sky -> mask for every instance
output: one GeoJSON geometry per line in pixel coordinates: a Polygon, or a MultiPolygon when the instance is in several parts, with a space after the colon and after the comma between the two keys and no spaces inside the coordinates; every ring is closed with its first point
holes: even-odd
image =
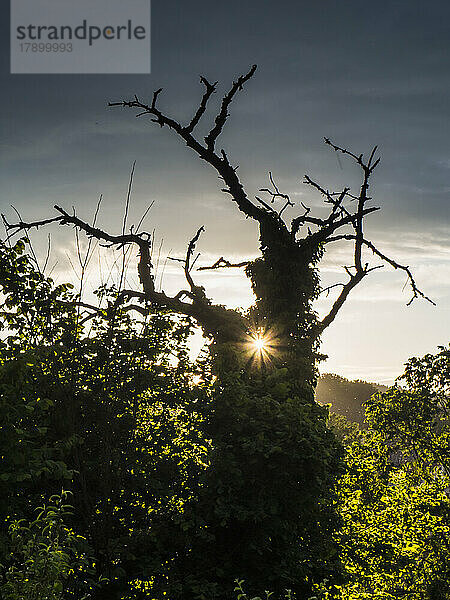
{"type": "MultiPolygon", "coordinates": [[[[103,198],[98,224],[112,232],[120,232],[131,164],[136,161],[129,222],[137,222],[148,205],[153,202],[143,227],[155,233],[154,261],[157,268],[157,283],[168,293],[184,287],[179,264],[166,260],[166,256],[181,257],[196,230],[203,224],[206,230],[199,243],[199,266],[223,257],[238,261],[258,256],[257,229],[220,190],[217,175],[170,132],[126,110],[108,108],[106,103],[138,96],[146,100],[161,86],[160,108],[184,123],[193,115],[202,93],[198,75],[220,83],[206,118],[212,123],[220,98],[236,77],[257,63],[258,71],[234,102],[221,142],[233,164],[239,165],[239,175],[250,198],[267,185],[267,173],[271,170],[280,188],[296,202],[290,216],[301,210],[300,201],[320,211],[322,200],[301,182],[305,172],[330,190],[349,185],[356,191],[360,176],[353,162],[340,158],[323,143],[324,135],[359,154],[379,145],[381,162],[372,179],[371,195],[382,210],[367,218],[366,234],[381,250],[412,269],[418,285],[438,306],[417,300],[407,308],[410,295],[404,274],[386,267],[368,276],[352,294],[334,323],[323,334],[322,351],[329,356],[320,371],[389,384],[402,372],[405,360],[431,352],[448,342],[450,259],[449,201],[450,185],[450,52],[450,3],[443,1],[305,1],[230,0],[222,3],[200,0],[152,0],[151,75],[11,75],[9,63],[9,2],[1,0],[0,47],[0,208],[13,221],[12,204],[26,220],[51,216],[55,202],[91,220],[100,193],[103,198]]],[[[230,306],[247,306],[253,301],[248,282],[239,270],[195,274],[212,299],[230,306]]],[[[52,265],[55,281],[75,279],[75,242],[71,231],[52,229],[52,265]]],[[[328,251],[321,270],[324,285],[343,280],[342,267],[349,259],[344,247],[328,251]]],[[[89,286],[104,281],[114,258],[103,253],[90,263],[89,286]]],[[[45,255],[47,231],[32,236],[40,257],[45,255]]],[[[333,295],[318,302],[318,314],[326,314],[333,295]]],[[[130,284],[138,281],[130,271],[130,284]]]]}

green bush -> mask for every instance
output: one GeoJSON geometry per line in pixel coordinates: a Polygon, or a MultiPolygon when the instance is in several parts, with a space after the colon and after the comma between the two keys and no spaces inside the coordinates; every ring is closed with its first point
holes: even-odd
{"type": "Polygon", "coordinates": [[[60,600],[64,597],[72,596],[82,600],[90,597],[89,590],[93,587],[92,579],[93,569],[88,547],[84,538],[78,535],[66,525],[66,520],[72,513],[72,506],[66,504],[69,493],[64,491],[59,495],[53,495],[47,504],[36,509],[39,513],[34,521],[29,522],[23,519],[11,521],[8,528],[10,549],[9,566],[4,568],[4,582],[0,588],[2,600],[60,600]]]}

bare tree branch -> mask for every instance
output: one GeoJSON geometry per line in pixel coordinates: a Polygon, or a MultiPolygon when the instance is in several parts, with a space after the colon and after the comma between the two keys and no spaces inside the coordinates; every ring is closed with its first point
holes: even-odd
{"type": "Polygon", "coordinates": [[[365,170],[372,172],[378,165],[380,161],[380,157],[373,162],[374,157],[378,147],[374,146],[369,157],[369,160],[365,164],[363,154],[358,155],[342,147],[335,145],[330,139],[325,137],[324,142],[336,151],[347,155],[351,157],[365,170]]]}
{"type": "Polygon", "coordinates": [[[7,237],[7,241],[15,234],[21,231],[25,231],[34,228],[39,229],[39,227],[49,224],[61,221],[62,217],[55,217],[39,221],[29,222],[20,221],[15,224],[9,224],[4,214],[2,213],[1,215],[3,223],[7,232],[10,232],[7,237]]]}
{"type": "Polygon", "coordinates": [[[208,101],[211,96],[216,90],[217,82],[210,84],[205,77],[201,76],[200,79],[201,82],[206,88],[200,104],[194,116],[189,124],[185,129],[186,133],[191,133],[195,128],[199,122],[204,113],[205,113],[208,101]]]}
{"type": "MultiPolygon", "coordinates": [[[[420,297],[427,301],[433,305],[436,306],[435,302],[427,296],[418,288],[409,266],[403,265],[392,259],[382,252],[371,242],[364,238],[361,243],[368,248],[377,256],[382,260],[390,265],[395,269],[402,270],[406,273],[413,293],[413,295],[406,305],[409,306],[416,298],[420,297]]],[[[342,234],[331,237],[326,240],[327,243],[344,240],[356,240],[356,236],[352,234],[342,234]]]]}
{"type": "MultiPolygon", "coordinates": [[[[136,298],[143,302],[147,302],[174,312],[194,317],[204,328],[205,334],[212,335],[232,336],[236,329],[245,330],[243,317],[235,311],[219,306],[212,305],[206,297],[202,288],[195,286],[189,271],[192,255],[203,228],[200,228],[188,246],[186,273],[191,286],[191,291],[183,290],[173,297],[167,295],[162,291],[158,293],[155,289],[150,258],[151,236],[145,232],[138,234],[126,234],[114,236],[96,227],[91,226],[74,215],[69,215],[62,207],[55,206],[56,211],[61,212],[61,216],[43,221],[29,222],[20,221],[16,224],[10,224],[4,219],[6,230],[16,232],[26,230],[49,223],[57,222],[61,225],[72,225],[82,230],[90,237],[105,241],[110,246],[122,247],[127,244],[135,244],[139,247],[140,253],[138,264],[138,273],[144,291],[122,290],[119,294],[116,304],[128,299],[136,298]],[[223,330],[225,319],[228,323],[229,331],[227,335],[223,330]],[[185,302],[180,299],[184,296],[188,297],[192,302],[185,302]]],[[[85,305],[85,308],[93,309],[96,307],[85,305]]]]}
{"type": "Polygon", "coordinates": [[[355,275],[351,275],[349,281],[345,284],[344,284],[341,292],[335,302],[334,302],[330,311],[318,324],[317,329],[318,334],[320,334],[332,323],[345,302],[348,296],[351,291],[363,278],[367,274],[363,271],[359,272],[357,271],[355,275]]]}
{"type": "Polygon", "coordinates": [[[235,95],[238,91],[243,89],[243,85],[253,76],[256,70],[257,66],[253,65],[247,74],[239,77],[233,84],[229,92],[223,98],[220,111],[215,120],[215,125],[205,138],[206,146],[210,152],[214,151],[215,143],[218,137],[221,133],[228,117],[229,116],[228,109],[235,95]]]}
{"type": "Polygon", "coordinates": [[[54,208],[62,215],[57,217],[40,221],[28,222],[20,221],[14,224],[9,224],[3,214],[3,220],[7,231],[11,231],[12,234],[27,230],[51,223],[57,222],[61,225],[72,225],[84,231],[90,237],[105,241],[109,245],[117,245],[121,247],[128,244],[135,243],[141,248],[149,245],[150,234],[144,232],[137,234],[132,233],[119,235],[114,236],[96,227],[92,226],[78,218],[75,214],[71,215],[62,208],[55,204],[54,208]]]}
{"type": "Polygon", "coordinates": [[[224,258],[225,257],[220,257],[214,264],[210,266],[206,266],[198,267],[196,271],[212,270],[222,268],[236,268],[243,267],[248,265],[250,261],[244,261],[237,263],[232,263],[224,258]]]}
{"type": "MultiPolygon", "coordinates": [[[[289,195],[280,192],[279,188],[274,181],[272,174],[269,170],[269,178],[273,189],[267,188],[261,188],[260,191],[268,193],[271,197],[271,202],[272,204],[279,198],[285,201],[283,206],[277,213],[278,217],[281,219],[283,213],[288,206],[294,206],[294,203],[290,199],[289,195]]],[[[256,198],[261,202],[261,199],[256,198]]],[[[265,204],[266,208],[269,205],[265,204]]]]}
{"type": "Polygon", "coordinates": [[[374,169],[378,166],[380,159],[375,159],[377,145],[373,148],[366,163],[363,154],[358,155],[342,147],[336,145],[326,137],[324,142],[335,151],[350,156],[361,168],[363,173],[359,196],[351,195],[348,188],[344,188],[340,193],[330,192],[305,175],[305,182],[321,193],[325,198],[325,202],[332,204],[333,208],[327,219],[319,220],[309,217],[309,210],[305,207],[305,213],[292,221],[291,231],[295,237],[300,225],[308,222],[318,226],[319,230],[310,236],[315,238],[325,244],[340,240],[350,240],[354,242],[354,273],[348,267],[344,268],[349,276],[347,283],[339,283],[329,286],[323,290],[328,294],[331,289],[342,286],[342,290],[332,306],[330,311],[318,325],[319,334],[332,323],[353,288],[369,273],[381,267],[380,265],[369,268],[368,262],[363,266],[362,259],[362,251],[364,246],[370,248],[374,254],[395,268],[404,270],[407,274],[413,293],[408,305],[419,296],[434,304],[417,286],[409,268],[396,262],[378,250],[374,244],[365,239],[363,227],[365,216],[378,208],[367,208],[366,203],[371,199],[368,194],[369,181],[374,169]],[[343,205],[346,198],[357,201],[357,207],[356,212],[352,213],[343,205]],[[354,233],[333,235],[338,229],[348,225],[352,226],[354,233]]]}
{"type": "Polygon", "coordinates": [[[185,262],[184,270],[186,279],[190,287],[192,293],[196,294],[201,288],[195,285],[195,284],[190,273],[191,269],[191,262],[192,256],[194,252],[196,244],[201,234],[205,230],[204,225],[198,229],[195,235],[190,241],[188,247],[185,262]]]}
{"type": "Polygon", "coordinates": [[[113,107],[118,106],[142,109],[136,116],[150,115],[155,118],[151,119],[162,127],[167,126],[175,132],[185,141],[186,145],[195,151],[200,158],[214,167],[227,186],[222,190],[229,194],[244,214],[260,222],[265,221],[268,225],[268,217],[267,212],[251,202],[247,196],[234,168],[229,163],[226,153],[222,150],[219,156],[215,151],[215,143],[222,130],[228,116],[228,108],[235,95],[253,75],[256,69],[255,64],[247,74],[239,77],[230,90],[223,98],[221,109],[216,119],[214,127],[205,139],[206,146],[199,142],[191,133],[206,109],[206,104],[212,92],[208,93],[215,84],[206,84],[206,80],[202,81],[207,88],[198,109],[190,123],[185,127],[175,120],[163,114],[157,107],[157,100],[162,89],[155,91],[150,105],[141,102],[136,95],[132,101],[111,102],[107,105],[113,107]]]}
{"type": "Polygon", "coordinates": [[[333,205],[333,208],[327,220],[331,222],[337,216],[344,214],[348,215],[350,214],[343,203],[347,196],[352,199],[358,199],[358,197],[349,194],[350,188],[345,188],[340,192],[330,192],[321,186],[307,175],[304,175],[304,183],[311,186],[320,192],[325,198],[325,202],[333,205]]]}

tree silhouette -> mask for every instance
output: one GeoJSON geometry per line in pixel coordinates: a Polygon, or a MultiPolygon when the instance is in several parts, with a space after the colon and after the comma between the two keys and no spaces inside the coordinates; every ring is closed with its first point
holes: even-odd
{"type": "MultiPolygon", "coordinates": [[[[283,213],[288,206],[294,206],[288,195],[281,193],[270,174],[272,189],[261,188],[269,197],[268,201],[255,197],[256,203],[250,200],[224,149],[217,151],[217,141],[229,117],[229,108],[234,98],[256,71],[255,64],[248,73],[237,79],[223,99],[213,127],[201,143],[193,134],[206,111],[209,99],[216,92],[217,82],[212,84],[204,77],[199,78],[206,89],[199,106],[190,122],[185,126],[159,110],[157,103],[162,88],[154,92],[151,104],[142,103],[136,95],[132,101],[113,102],[108,105],[141,109],[137,117],[150,115],[152,121],[175,132],[198,156],[217,171],[226,186],[222,189],[244,214],[259,224],[261,259],[233,264],[221,257],[211,267],[200,267],[199,270],[244,266],[259,303],[272,294],[263,282],[272,277],[280,303],[290,307],[283,320],[279,312],[275,320],[280,338],[295,329],[297,306],[303,313],[309,301],[319,293],[315,288],[312,297],[304,298],[296,292],[303,286],[300,282],[310,277],[328,244],[346,239],[354,244],[354,265],[345,268],[348,278],[347,282],[334,284],[343,288],[328,314],[320,321],[314,320],[302,335],[313,342],[331,324],[353,288],[361,282],[368,274],[383,265],[370,266],[363,258],[363,250],[367,249],[383,262],[406,273],[412,290],[411,302],[419,296],[431,302],[417,286],[409,267],[402,265],[379,250],[376,245],[365,237],[363,227],[365,217],[381,209],[367,205],[371,198],[368,194],[370,178],[381,159],[376,157],[377,147],[373,148],[367,159],[335,144],[326,137],[324,142],[338,153],[348,156],[361,167],[362,181],[358,195],[351,194],[348,186],[338,192],[331,192],[305,174],[304,182],[319,192],[330,207],[330,214],[325,218],[313,217],[310,209],[301,202],[304,212],[287,223],[283,220],[283,213]],[[287,288],[278,285],[287,273],[293,276],[287,288]],[[349,210],[347,201],[353,202],[357,210],[349,210]],[[276,208],[276,201],[281,201],[281,208],[276,208]],[[300,235],[306,226],[307,234],[300,235]]],[[[124,290],[119,301],[135,298],[144,303],[148,301],[195,318],[206,334],[212,336],[215,341],[241,341],[243,333],[254,330],[254,324],[250,318],[211,303],[202,287],[195,285],[192,275],[192,260],[196,245],[204,228],[200,228],[189,244],[184,265],[185,276],[189,287],[172,297],[155,290],[150,253],[150,234],[132,232],[120,235],[111,235],[54,205],[59,216],[41,221],[10,224],[4,219],[8,231],[14,232],[44,225],[53,222],[77,227],[90,236],[119,247],[130,244],[136,244],[140,250],[139,273],[142,291],[124,290]]],[[[271,315],[261,310],[262,325],[273,325],[271,315]]],[[[329,292],[329,287],[319,291],[329,292]]]]}
{"type": "Polygon", "coordinates": [[[218,140],[228,120],[230,105],[256,71],[256,66],[238,78],[223,97],[213,125],[202,141],[194,134],[218,85],[201,76],[204,93],[192,119],[184,125],[161,111],[158,105],[161,89],[156,90],[149,105],[136,98],[108,104],[139,110],[138,115],[174,132],[198,157],[214,168],[223,182],[223,191],[246,217],[258,222],[261,255],[254,260],[234,264],[222,257],[205,269],[244,268],[255,295],[255,303],[246,313],[214,304],[194,279],[195,250],[204,227],[200,227],[189,243],[183,264],[187,287],[172,297],[156,289],[151,258],[151,235],[137,230],[112,235],[55,205],[56,217],[34,222],[5,223],[10,234],[52,223],[72,226],[110,246],[121,248],[133,244],[139,249],[138,271],[141,290],[121,289],[116,303],[144,313],[153,306],[194,318],[211,342],[210,350],[216,382],[212,402],[207,415],[207,435],[214,443],[199,496],[185,509],[192,516],[190,529],[172,537],[180,542],[174,552],[173,569],[159,583],[168,587],[170,598],[226,597],[234,577],[246,578],[248,590],[292,588],[300,594],[309,592],[313,583],[339,573],[339,561],[331,537],[338,522],[334,515],[335,483],[341,468],[341,448],[326,425],[326,410],[314,403],[314,392],[320,335],[333,322],[351,292],[366,276],[384,264],[371,265],[364,256],[367,251],[382,262],[405,272],[413,292],[410,302],[419,297],[431,302],[417,286],[410,269],[383,253],[364,233],[364,220],[380,208],[370,205],[369,181],[379,162],[376,145],[366,158],[324,139],[331,149],[350,158],[362,169],[359,191],[354,195],[348,187],[331,192],[306,174],[304,182],[320,194],[330,211],[325,218],[313,216],[311,209],[301,202],[301,213],[288,223],[284,217],[287,208],[295,206],[288,195],[281,192],[270,173],[270,187],[260,189],[265,198],[250,199],[226,151],[218,147],[218,140]],[[327,247],[338,241],[348,241],[353,247],[353,265],[345,267],[347,280],[321,290],[318,267],[327,247]],[[328,314],[320,321],[312,306],[317,297],[335,287],[341,289],[328,314]]]}

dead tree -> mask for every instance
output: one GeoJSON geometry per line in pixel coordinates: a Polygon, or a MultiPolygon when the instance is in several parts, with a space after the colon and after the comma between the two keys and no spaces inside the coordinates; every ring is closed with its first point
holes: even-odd
{"type": "Polygon", "coordinates": [[[212,342],[213,365],[217,376],[217,397],[207,427],[215,446],[201,494],[193,511],[204,525],[191,537],[189,554],[178,551],[179,572],[192,574],[189,585],[179,574],[183,586],[182,598],[192,598],[199,581],[231,583],[233,578],[242,575],[251,586],[264,585],[261,589],[292,588],[302,594],[308,592],[308,583],[329,573],[333,561],[326,553],[331,544],[333,488],[339,469],[339,450],[326,426],[326,412],[313,403],[319,337],[334,320],[353,289],[372,272],[385,264],[404,272],[413,292],[409,303],[420,297],[431,302],[417,286],[410,268],[389,257],[364,235],[364,221],[380,208],[372,205],[368,184],[380,160],[376,147],[366,156],[352,152],[325,139],[330,149],[353,160],[361,169],[361,184],[355,194],[348,187],[331,192],[306,174],[304,182],[321,195],[329,211],[327,217],[318,217],[302,202],[300,214],[287,223],[286,210],[295,206],[288,195],[281,192],[270,173],[270,187],[260,189],[262,196],[249,197],[226,151],[217,144],[228,119],[230,104],[255,73],[256,65],[237,79],[223,97],[213,125],[202,141],[195,134],[200,121],[206,117],[207,107],[218,85],[201,76],[204,93],[192,119],[184,125],[159,109],[160,88],[148,104],[137,98],[108,104],[138,110],[137,117],[146,117],[176,135],[202,160],[215,169],[223,183],[222,190],[240,211],[259,225],[259,258],[234,264],[222,257],[205,269],[244,268],[257,300],[247,314],[214,304],[194,278],[195,249],[204,227],[200,227],[189,243],[183,265],[187,286],[172,297],[156,289],[151,259],[151,236],[137,231],[112,235],[57,206],[55,218],[32,222],[5,223],[10,234],[53,223],[72,226],[105,244],[118,248],[135,245],[139,251],[138,271],[141,290],[122,289],[116,302],[144,313],[152,306],[194,318],[212,342]],[[321,290],[318,268],[325,251],[339,241],[352,244],[353,264],[345,267],[346,281],[321,290]],[[319,321],[312,305],[320,293],[329,292],[331,288],[341,288],[328,314],[319,321]],[[366,253],[380,261],[371,266],[366,253]],[[255,355],[263,369],[254,369],[255,355]],[[251,489],[252,499],[245,497],[251,489]]]}
{"type": "Polygon", "coordinates": [[[143,103],[135,95],[134,100],[108,103],[108,105],[139,109],[137,117],[149,116],[153,122],[172,131],[203,160],[215,169],[224,183],[222,191],[228,195],[242,213],[258,223],[261,255],[257,260],[233,264],[222,257],[209,267],[203,266],[197,270],[244,267],[251,280],[256,299],[257,310],[246,316],[212,303],[208,298],[203,287],[196,285],[192,273],[192,260],[196,245],[204,228],[200,228],[189,244],[184,262],[184,271],[188,287],[172,296],[156,290],[150,257],[150,236],[145,233],[128,233],[121,235],[112,235],[55,206],[59,216],[41,221],[10,224],[4,219],[8,232],[14,233],[55,222],[61,225],[72,225],[104,243],[117,247],[133,244],[138,247],[140,255],[138,269],[142,290],[122,290],[119,301],[137,300],[142,303],[148,302],[171,311],[194,317],[205,333],[218,343],[229,342],[242,343],[246,335],[254,334],[255,326],[265,332],[276,332],[277,343],[283,347],[283,339],[301,336],[313,343],[334,320],[352,290],[370,273],[384,265],[371,266],[363,256],[365,250],[391,267],[404,271],[411,287],[412,295],[408,305],[419,296],[431,302],[417,286],[410,269],[389,257],[364,235],[364,219],[380,207],[370,206],[369,181],[381,158],[376,158],[376,146],[366,159],[363,154],[355,154],[325,138],[325,143],[334,151],[348,156],[361,168],[362,180],[358,193],[353,195],[348,187],[333,193],[306,175],[304,182],[322,195],[324,201],[330,208],[329,214],[325,219],[313,216],[310,209],[302,203],[303,212],[288,223],[282,218],[287,206],[294,206],[288,195],[281,193],[270,173],[271,187],[259,190],[268,195],[267,201],[258,196],[252,201],[248,196],[224,149],[218,149],[218,140],[229,117],[229,107],[237,94],[256,71],[255,64],[247,74],[239,77],[224,96],[213,126],[204,139],[200,141],[194,134],[199,123],[205,115],[209,101],[216,90],[217,82],[211,83],[203,76],[200,80],[205,89],[200,104],[191,120],[184,125],[163,113],[157,105],[162,88],[155,91],[150,104],[143,103]],[[305,319],[305,314],[310,312],[310,303],[320,292],[329,292],[331,287],[320,290],[317,285],[311,285],[319,261],[328,245],[343,240],[353,243],[354,264],[344,267],[348,281],[331,286],[342,288],[329,313],[320,322],[313,318],[305,319]]]}

